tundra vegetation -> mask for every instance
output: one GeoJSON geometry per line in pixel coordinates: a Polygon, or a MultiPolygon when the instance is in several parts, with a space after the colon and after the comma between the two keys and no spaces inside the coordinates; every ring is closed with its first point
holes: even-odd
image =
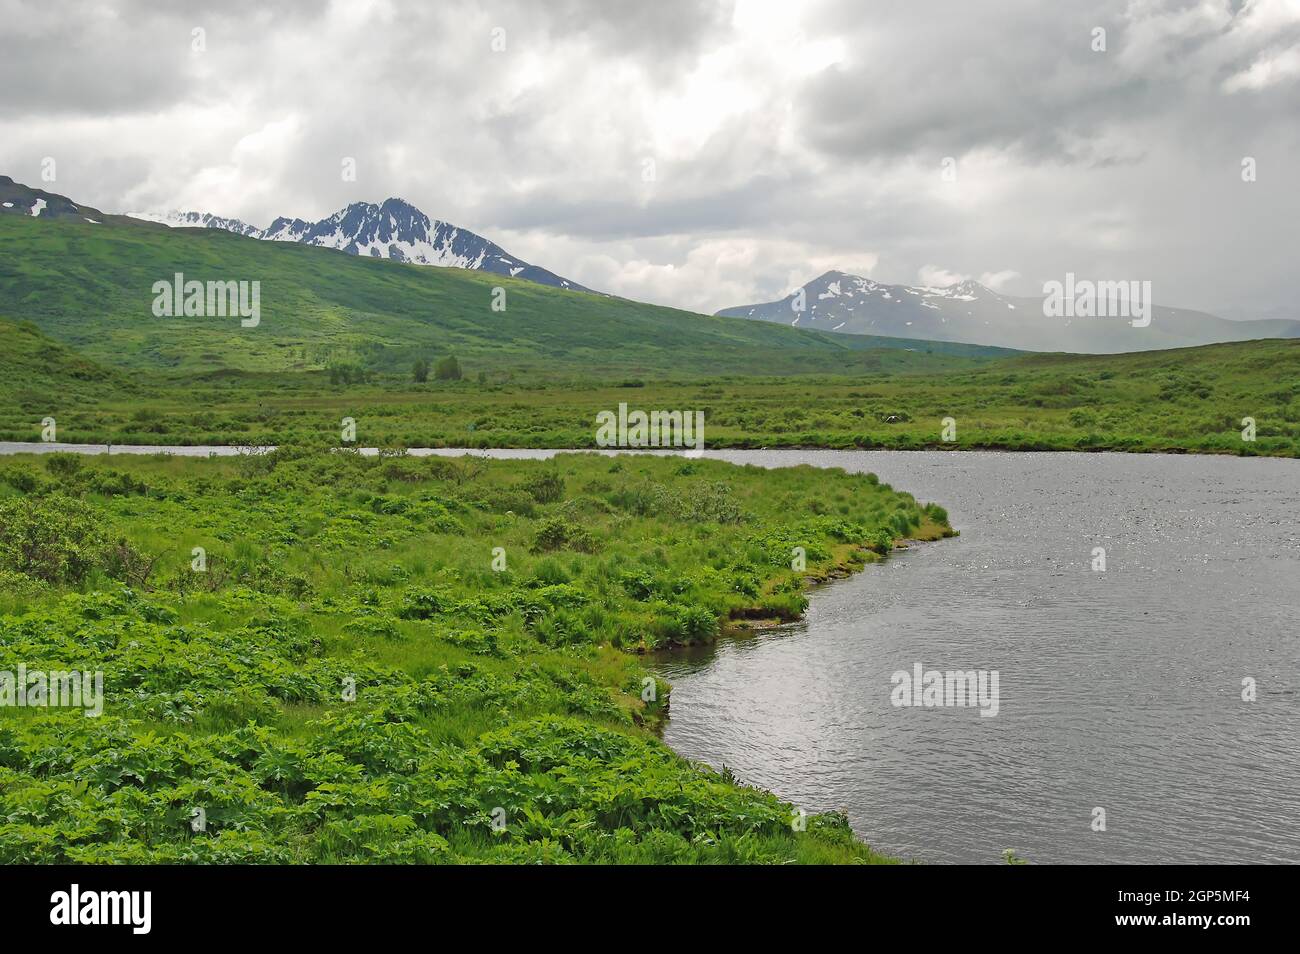
{"type": "Polygon", "coordinates": [[[806,467],[772,470],[677,458],[568,454],[546,462],[378,455],[284,447],[274,453],[217,459],[20,456],[0,462],[0,669],[102,671],[104,715],[92,719],[73,709],[0,707],[0,861],[7,863],[887,862],[855,838],[843,814],[799,816],[796,807],[737,781],[726,768],[687,763],[656,738],[671,692],[644,667],[644,651],[716,639],[760,619],[789,620],[804,611],[806,584],[886,557],[901,538],[931,539],[951,533],[945,512],[865,476],[806,467]],[[791,569],[796,546],[806,553],[806,569],[791,569]]]}
{"type": "Polygon", "coordinates": [[[921,372],[884,367],[865,375],[671,377],[602,379],[558,367],[546,375],[465,367],[451,354],[437,360],[446,371],[413,382],[410,367],[384,374],[345,362],[317,371],[265,374],[230,370],[183,376],[106,369],[42,335],[33,325],[0,323],[0,440],[40,441],[43,419],[55,417],[60,441],[124,444],[269,444],[319,442],[321,434],[337,434],[342,417],[354,417],[360,446],[596,448],[597,414],[619,407],[704,412],[706,447],[816,447],[872,449],[982,449],[1224,453],[1300,457],[1300,340],[1257,341],[1121,355],[1024,355],[958,368],[921,372]],[[944,418],[955,420],[955,441],[943,440],[944,418]],[[1254,441],[1243,440],[1244,418],[1255,420],[1254,441]]]}

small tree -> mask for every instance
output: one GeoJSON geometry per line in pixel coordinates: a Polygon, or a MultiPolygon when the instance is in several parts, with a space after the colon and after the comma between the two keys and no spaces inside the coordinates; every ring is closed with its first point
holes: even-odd
{"type": "Polygon", "coordinates": [[[327,368],[331,384],[339,385],[366,384],[369,379],[369,372],[359,364],[344,362],[330,364],[327,368]]]}
{"type": "Polygon", "coordinates": [[[420,383],[427,382],[430,368],[427,360],[421,358],[414,363],[412,375],[415,382],[420,383]]]}
{"type": "Polygon", "coordinates": [[[462,376],[462,372],[459,363],[454,355],[450,355],[438,361],[435,370],[435,376],[437,380],[460,380],[462,376]]]}

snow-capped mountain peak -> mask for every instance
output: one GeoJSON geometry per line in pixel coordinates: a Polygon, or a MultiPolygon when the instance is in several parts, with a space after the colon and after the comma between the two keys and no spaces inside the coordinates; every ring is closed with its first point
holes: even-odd
{"type": "Polygon", "coordinates": [[[1151,327],[1137,329],[1124,319],[1087,319],[1067,321],[1045,317],[1042,298],[1009,297],[969,279],[941,287],[885,284],[838,271],[828,271],[778,301],[725,309],[716,314],[783,323],[806,329],[1007,347],[1027,350],[1102,353],[1173,347],[1274,336],[1295,337],[1300,334],[1300,322],[1230,322],[1204,313],[1155,306],[1151,327]]]}
{"type": "Polygon", "coordinates": [[[780,301],[723,310],[717,314],[783,322],[798,327],[841,332],[939,340],[969,340],[979,343],[982,336],[997,314],[1016,311],[1011,301],[974,280],[967,279],[945,286],[920,286],[888,284],[831,269],[780,301]]]}
{"type": "Polygon", "coordinates": [[[849,318],[857,306],[872,303],[909,303],[937,309],[934,300],[944,299],[953,302],[982,301],[1005,301],[1001,296],[976,281],[966,280],[946,286],[916,286],[883,284],[868,278],[831,270],[802,286],[802,309],[798,290],[780,302],[752,306],[745,315],[745,309],[731,309],[718,313],[757,317],[760,311],[770,311],[774,305],[786,304],[791,314],[789,322],[805,327],[822,318],[833,318],[837,321],[849,318]],[[800,319],[800,310],[808,313],[800,319]]]}
{"type": "Polygon", "coordinates": [[[213,228],[234,232],[243,235],[256,237],[260,230],[237,219],[220,217],[208,213],[172,211],[161,213],[135,212],[124,213],[130,217],[174,227],[213,228]]]}
{"type": "Polygon", "coordinates": [[[430,266],[474,269],[520,278],[555,287],[584,291],[589,289],[515,257],[477,234],[431,217],[404,199],[391,197],[379,203],[355,202],[316,222],[284,217],[276,218],[266,230],[236,220],[197,212],[126,213],[133,217],[177,227],[218,228],[266,241],[288,241],[337,249],[351,254],[430,266]]]}

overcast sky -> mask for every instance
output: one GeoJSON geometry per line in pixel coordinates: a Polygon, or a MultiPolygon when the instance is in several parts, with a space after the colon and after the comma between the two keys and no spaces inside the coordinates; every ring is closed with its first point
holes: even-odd
{"type": "Polygon", "coordinates": [[[831,267],[889,282],[938,284],[970,276],[1011,294],[1039,294],[1046,279],[1085,278],[1151,280],[1157,302],[1244,317],[1300,317],[1296,278],[1300,254],[1300,0],[998,0],[650,2],[564,0],[475,3],[384,0],[171,2],[0,0],[0,172],[108,211],[186,209],[234,216],[264,227],[278,214],[317,219],[352,201],[401,196],[430,214],[481,233],[517,255],[591,287],[702,311],[775,298],[831,267]],[[56,182],[39,181],[44,157],[56,159],[56,182]],[[356,182],[340,175],[345,156],[356,161],[356,182]],[[1257,181],[1242,181],[1245,157],[1256,162],[1257,181]]]}

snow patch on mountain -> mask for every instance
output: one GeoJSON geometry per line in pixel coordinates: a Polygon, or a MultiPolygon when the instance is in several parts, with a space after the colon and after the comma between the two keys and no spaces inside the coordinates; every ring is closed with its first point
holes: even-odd
{"type": "Polygon", "coordinates": [[[225,218],[206,213],[169,211],[164,213],[136,212],[123,213],[130,217],[178,228],[214,228],[254,237],[260,237],[260,229],[233,218],[225,218]]]}
{"type": "Polygon", "coordinates": [[[585,287],[507,254],[502,248],[478,235],[447,222],[431,218],[401,198],[389,198],[378,204],[356,202],[317,222],[279,217],[264,230],[237,220],[198,212],[126,213],[133,217],[174,227],[217,228],[265,241],[294,242],[339,250],[350,254],[429,266],[481,270],[566,289],[589,291],[585,287]]]}
{"type": "Polygon", "coordinates": [[[808,329],[999,346],[1037,351],[1068,351],[1091,353],[1146,350],[1266,337],[1300,337],[1300,322],[1284,321],[1229,322],[1203,312],[1157,307],[1150,329],[1135,329],[1127,322],[1111,322],[1101,319],[1070,322],[1050,319],[1043,314],[1042,299],[1007,297],[974,280],[964,279],[945,285],[889,285],[838,271],[831,271],[817,277],[781,300],[721,310],[716,314],[785,323],[808,329]]]}

